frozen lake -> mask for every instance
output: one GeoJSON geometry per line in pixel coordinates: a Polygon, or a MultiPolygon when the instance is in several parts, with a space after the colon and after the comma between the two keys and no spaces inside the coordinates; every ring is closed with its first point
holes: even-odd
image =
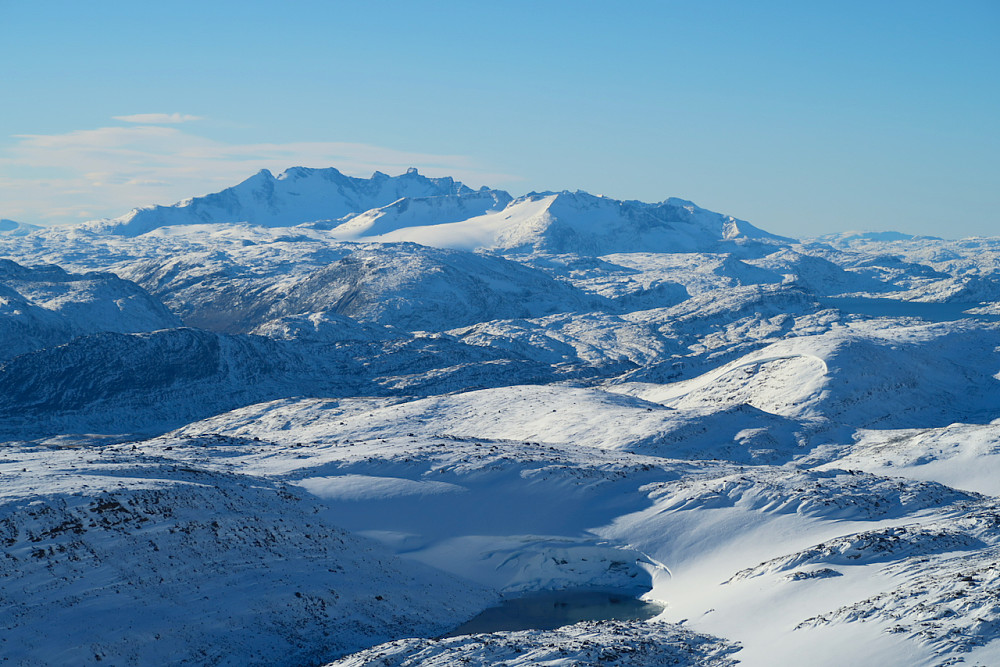
{"type": "Polygon", "coordinates": [[[445,636],[454,636],[468,634],[535,629],[548,630],[583,621],[610,620],[646,620],[659,614],[663,609],[663,605],[638,599],[627,593],[576,589],[578,590],[546,591],[504,600],[500,605],[486,609],[482,613],[451,631],[445,636]]]}

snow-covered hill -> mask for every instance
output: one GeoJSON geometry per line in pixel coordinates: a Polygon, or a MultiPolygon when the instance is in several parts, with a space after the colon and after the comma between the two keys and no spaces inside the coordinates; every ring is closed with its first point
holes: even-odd
{"type": "Polygon", "coordinates": [[[0,259],[0,361],[27,352],[65,343],[79,336],[99,332],[142,332],[178,326],[181,321],[169,312],[165,306],[135,284],[106,273],[70,274],[56,266],[25,267],[9,260],[0,259]]]}
{"type": "Polygon", "coordinates": [[[0,235],[7,236],[25,236],[35,231],[42,229],[40,226],[23,223],[8,219],[0,219],[0,235]]]}
{"type": "MultiPolygon", "coordinates": [[[[338,327],[331,334],[288,339],[283,328],[278,338],[223,335],[196,329],[176,328],[141,334],[102,333],[79,337],[66,344],[26,353],[0,364],[0,436],[30,439],[63,432],[134,433],[156,432],[243,405],[291,396],[424,395],[516,383],[545,381],[551,377],[546,366],[512,355],[440,336],[358,336],[359,328],[352,327],[345,336],[338,327]]],[[[576,375],[594,375],[583,368],[576,375]]]]}
{"type": "Polygon", "coordinates": [[[412,244],[371,244],[354,249],[343,258],[311,273],[290,285],[288,280],[257,296],[254,307],[246,316],[245,328],[282,316],[324,311],[335,312],[365,322],[374,322],[408,330],[440,330],[495,319],[530,318],[560,312],[587,312],[604,306],[600,297],[586,295],[567,283],[556,280],[544,273],[504,259],[459,251],[440,250],[412,244]]]}
{"type": "Polygon", "coordinates": [[[957,421],[981,422],[996,418],[1000,400],[1000,358],[996,355],[1000,342],[1000,330],[994,325],[920,325],[901,326],[883,322],[864,322],[817,335],[788,338],[741,357],[693,379],[637,391],[644,398],[676,407],[719,407],[746,403],[782,417],[847,423],[855,427],[941,426],[957,421]]]}

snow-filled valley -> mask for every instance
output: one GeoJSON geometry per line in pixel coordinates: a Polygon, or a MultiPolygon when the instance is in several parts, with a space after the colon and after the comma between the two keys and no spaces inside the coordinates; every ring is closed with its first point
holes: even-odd
{"type": "Polygon", "coordinates": [[[294,168],[275,176],[265,170],[222,192],[70,227],[42,228],[0,220],[0,658],[12,665],[578,665],[1000,665],[1000,238],[944,239],[892,233],[851,233],[792,240],[677,198],[648,204],[574,192],[511,194],[416,173],[353,179],[333,169],[294,168]],[[655,602],[663,610],[648,620],[591,620],[561,627],[445,635],[486,609],[524,595],[593,589],[655,602]]]}

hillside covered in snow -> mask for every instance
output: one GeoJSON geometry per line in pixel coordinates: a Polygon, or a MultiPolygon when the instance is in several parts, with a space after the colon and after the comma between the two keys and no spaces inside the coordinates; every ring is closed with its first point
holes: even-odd
{"type": "Polygon", "coordinates": [[[14,665],[561,665],[1000,665],[1000,238],[951,240],[880,231],[791,240],[676,197],[649,204],[568,191],[512,195],[417,173],[351,178],[334,169],[295,168],[275,176],[265,170],[224,191],[71,227],[41,228],[0,220],[0,657],[14,665]],[[485,610],[520,609],[509,625],[456,630],[485,610]],[[555,612],[537,600],[585,594],[606,595],[605,603],[558,602],[567,624],[543,622],[555,612]],[[649,613],[628,617],[621,610],[638,599],[649,613]]]}

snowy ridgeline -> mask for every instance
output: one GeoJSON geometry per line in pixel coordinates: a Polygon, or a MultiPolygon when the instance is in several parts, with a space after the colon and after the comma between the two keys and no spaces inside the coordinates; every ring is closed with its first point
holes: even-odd
{"type": "Polygon", "coordinates": [[[525,665],[905,665],[1000,664],[1000,327],[1000,239],[945,240],[892,233],[844,234],[806,241],[783,238],[676,198],[652,204],[565,192],[520,197],[415,173],[359,179],[301,167],[278,175],[263,172],[223,192],[74,227],[42,229],[0,220],[0,627],[0,655],[12,664],[525,665]],[[592,588],[640,596],[664,605],[657,618],[439,638],[502,598],[539,591],[592,588]]]}

